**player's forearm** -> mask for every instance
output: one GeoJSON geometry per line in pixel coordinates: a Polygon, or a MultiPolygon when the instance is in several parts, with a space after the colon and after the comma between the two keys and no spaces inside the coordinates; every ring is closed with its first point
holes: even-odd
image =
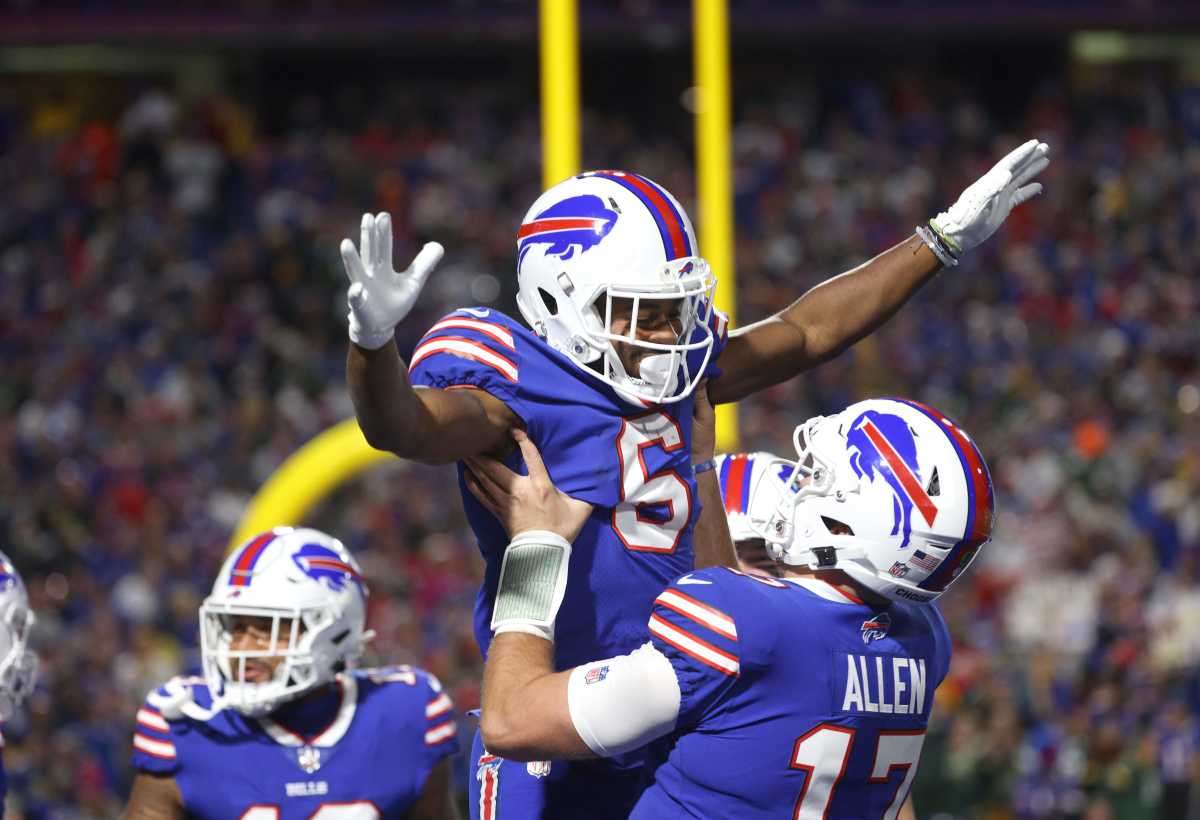
{"type": "Polygon", "coordinates": [[[184,816],[182,797],[174,778],[140,773],[135,778],[128,805],[121,816],[122,820],[178,820],[184,816]]]}
{"type": "Polygon", "coordinates": [[[372,352],[351,344],[347,360],[347,377],[359,424],[368,442],[375,448],[392,452],[401,457],[428,463],[445,463],[488,452],[496,452],[510,446],[509,431],[520,422],[503,402],[480,390],[469,389],[445,390],[429,388],[415,389],[395,346],[390,344],[372,352]]]}
{"type": "Polygon", "coordinates": [[[462,820],[457,805],[454,784],[452,758],[446,756],[435,766],[428,776],[417,801],[410,810],[408,817],[412,820],[462,820]]]}
{"type": "Polygon", "coordinates": [[[347,358],[347,379],[358,422],[368,443],[375,448],[392,452],[403,457],[415,457],[418,444],[423,437],[422,416],[425,411],[412,386],[405,367],[394,344],[388,344],[376,350],[366,350],[351,342],[347,358]]]}
{"type": "Polygon", "coordinates": [[[522,761],[595,757],[579,736],[571,720],[567,697],[569,673],[555,673],[553,669],[553,643],[523,632],[507,632],[494,636],[485,666],[480,727],[485,748],[491,753],[507,759],[522,761]]]}
{"type": "Polygon", "coordinates": [[[833,357],[875,330],[899,310],[918,289],[941,269],[941,264],[919,237],[914,236],[852,270],[819,284],[782,312],[780,318],[794,328],[799,328],[807,337],[801,363],[811,366],[833,357]]]}
{"type": "Polygon", "coordinates": [[[730,534],[716,469],[711,469],[697,475],[697,485],[702,511],[696,524],[693,536],[695,570],[717,565],[737,568],[737,554],[730,534]]]}
{"type": "Polygon", "coordinates": [[[941,269],[941,263],[916,234],[860,266],[816,285],[780,313],[737,332],[730,340],[731,356],[721,355],[722,376],[713,383],[710,393],[715,403],[733,402],[757,391],[786,380],[833,357],[880,327],[941,269]]]}

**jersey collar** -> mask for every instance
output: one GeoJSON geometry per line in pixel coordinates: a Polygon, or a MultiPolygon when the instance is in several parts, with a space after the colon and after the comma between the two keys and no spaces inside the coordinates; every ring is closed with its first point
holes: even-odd
{"type": "Polygon", "coordinates": [[[342,698],[336,715],[332,723],[313,738],[309,739],[302,737],[269,717],[256,718],[257,722],[270,737],[281,745],[291,747],[309,746],[320,747],[332,747],[340,741],[349,729],[357,708],[357,683],[353,674],[337,675],[336,682],[342,698]]]}
{"type": "Polygon", "coordinates": [[[825,581],[810,577],[785,577],[780,579],[809,590],[823,599],[839,603],[855,605],[865,605],[863,601],[849,596],[841,590],[825,581]]]}

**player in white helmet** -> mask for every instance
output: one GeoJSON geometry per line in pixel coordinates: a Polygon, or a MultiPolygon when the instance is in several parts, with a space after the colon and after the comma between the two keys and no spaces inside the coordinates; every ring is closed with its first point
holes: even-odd
{"type": "MultiPolygon", "coordinates": [[[[761,538],[778,567],[778,578],[717,567],[681,575],[655,598],[640,649],[557,673],[553,664],[554,621],[576,535],[592,509],[555,489],[528,437],[518,436],[530,474],[521,477],[494,460],[471,460],[471,489],[513,534],[499,582],[495,635],[485,671],[482,731],[489,748],[512,759],[609,757],[657,741],[655,779],[629,816],[636,818],[689,817],[897,818],[916,772],[935,690],[948,671],[951,646],[945,624],[933,603],[962,573],[991,534],[995,503],[987,467],[972,440],[946,416],[915,401],[886,399],[862,401],[833,416],[811,419],[795,429],[796,461],[765,458],[744,484],[726,482],[724,490],[748,501],[736,514],[744,536],[761,538]]],[[[714,470],[699,479],[709,497],[720,491],[714,470]]],[[[703,518],[724,522],[719,504],[707,504],[703,518]]]]}
{"type": "Polygon", "coordinates": [[[251,539],[229,555],[200,611],[203,677],[173,679],[150,694],[138,713],[132,760],[138,772],[125,818],[211,818],[353,820],[411,817],[446,819],[457,817],[450,788],[450,757],[457,748],[453,706],[434,676],[410,666],[358,670],[358,660],[371,633],[365,628],[367,589],[357,562],[339,541],[314,529],[277,528],[251,539]]]}
{"type": "MultiPolygon", "coordinates": [[[[37,657],[27,645],[36,618],[29,607],[27,593],[22,578],[6,555],[0,552],[0,724],[9,721],[34,688],[37,671],[37,657]]],[[[7,790],[7,777],[0,759],[0,814],[2,814],[7,790]]]]}
{"type": "MultiPolygon", "coordinates": [[[[1035,178],[1048,163],[1046,144],[1032,140],[1017,148],[908,239],[853,270],[814,287],[778,314],[733,331],[711,304],[716,275],[699,250],[691,224],[676,198],[652,180],[629,171],[590,171],[565,180],[539,196],[516,230],[517,301],[525,325],[489,308],[469,307],[452,312],[433,325],[404,363],[393,341],[395,328],[408,314],[443,249],[430,242],[403,273],[393,271],[391,221],[387,214],[363,215],[360,245],[345,239],[340,250],[350,280],[348,380],[360,425],[372,446],[432,463],[511,451],[511,430],[527,429],[560,489],[597,507],[578,542],[580,571],[571,574],[558,624],[557,662],[562,668],[632,650],[644,613],[665,583],[692,568],[735,561],[703,540],[693,549],[697,489],[689,458],[695,385],[704,377],[713,403],[732,402],[779,383],[834,356],[880,325],[929,279],[993,234],[1014,207],[1041,191],[1035,178]]],[[[569,766],[507,767],[476,742],[477,787],[493,772],[502,816],[612,816],[627,813],[640,792],[645,761],[634,756],[579,770],[569,766]]],[[[476,638],[486,655],[500,558],[508,540],[490,514],[464,494],[465,509],[488,565],[476,612],[476,638]]],[[[479,815],[493,810],[478,787],[471,804],[479,815]]]]}

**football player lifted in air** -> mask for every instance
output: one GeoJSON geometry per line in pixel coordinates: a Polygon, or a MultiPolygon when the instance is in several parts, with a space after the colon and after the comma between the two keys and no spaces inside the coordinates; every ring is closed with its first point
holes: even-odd
{"type": "MultiPolygon", "coordinates": [[[[654,600],[641,646],[633,652],[554,672],[555,616],[572,567],[572,541],[591,513],[591,506],[556,491],[527,436],[515,432],[530,474],[521,477],[493,459],[471,459],[468,487],[513,533],[499,580],[493,638],[484,673],[482,732],[488,748],[510,760],[610,757],[665,737],[652,782],[630,816],[637,818],[897,818],[915,775],[935,690],[948,672],[951,650],[949,634],[933,601],[959,576],[991,535],[994,504],[990,476],[977,448],[964,432],[939,412],[914,401],[888,399],[862,401],[833,416],[812,418],[795,429],[796,461],[770,464],[748,488],[743,520],[779,564],[779,578],[715,566],[675,578],[654,600]]],[[[708,498],[720,492],[714,470],[700,472],[701,492],[708,498]]],[[[724,519],[718,503],[707,504],[700,518],[724,519]]]]}
{"type": "MultiPolygon", "coordinates": [[[[690,569],[734,562],[731,552],[693,551],[696,485],[689,457],[695,385],[706,376],[712,403],[733,402],[830,359],[879,326],[928,280],[993,234],[1014,207],[1041,192],[1034,178],[1049,163],[1046,145],[1033,139],[1013,151],[912,237],[852,271],[825,281],[770,318],[731,332],[712,304],[715,275],[699,254],[691,224],[678,202],[658,184],[633,172],[593,171],[569,179],[541,194],[524,218],[517,232],[517,303],[528,327],[492,309],[462,307],[433,324],[405,365],[394,343],[394,328],[407,316],[443,250],[428,243],[405,272],[394,272],[389,214],[363,215],[360,247],[345,239],[340,250],[350,280],[348,381],[360,425],[372,446],[423,462],[447,462],[483,454],[506,455],[518,470],[521,456],[511,449],[511,430],[524,429],[544,455],[556,486],[596,508],[577,540],[570,579],[557,623],[556,663],[559,669],[636,649],[647,609],[666,583],[690,569]]],[[[473,817],[479,803],[480,761],[495,770],[504,818],[625,816],[642,790],[643,759],[633,755],[590,764],[506,765],[482,748],[477,735],[472,755],[476,770],[473,817]]],[[[465,492],[464,505],[488,567],[475,610],[476,637],[486,656],[500,560],[508,539],[495,519],[465,492]]]]}
{"type": "MultiPolygon", "coordinates": [[[[12,718],[21,704],[34,689],[37,671],[37,657],[27,646],[35,617],[29,608],[27,592],[21,577],[7,556],[0,552],[0,725],[12,718]]],[[[4,813],[4,803],[7,792],[7,776],[0,758],[0,816],[4,813]]]]}
{"type": "Polygon", "coordinates": [[[228,557],[200,611],[203,677],[173,679],[151,693],[137,714],[132,761],[138,772],[124,817],[133,820],[189,817],[216,820],[376,820],[380,818],[458,818],[451,792],[451,756],[457,749],[453,706],[434,676],[409,666],[374,669],[354,668],[370,634],[365,628],[366,587],[356,561],[340,541],[313,529],[278,528],[252,538],[228,557]]]}

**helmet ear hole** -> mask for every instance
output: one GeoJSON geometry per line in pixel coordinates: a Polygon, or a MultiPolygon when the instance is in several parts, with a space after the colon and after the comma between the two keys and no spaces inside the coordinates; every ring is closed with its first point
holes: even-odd
{"type": "Polygon", "coordinates": [[[552,315],[557,315],[558,310],[557,301],[546,289],[538,287],[537,292],[547,312],[552,315]]]}
{"type": "Polygon", "coordinates": [[[847,524],[836,519],[826,516],[821,516],[821,519],[825,526],[832,535],[854,535],[853,529],[847,524]]]}

